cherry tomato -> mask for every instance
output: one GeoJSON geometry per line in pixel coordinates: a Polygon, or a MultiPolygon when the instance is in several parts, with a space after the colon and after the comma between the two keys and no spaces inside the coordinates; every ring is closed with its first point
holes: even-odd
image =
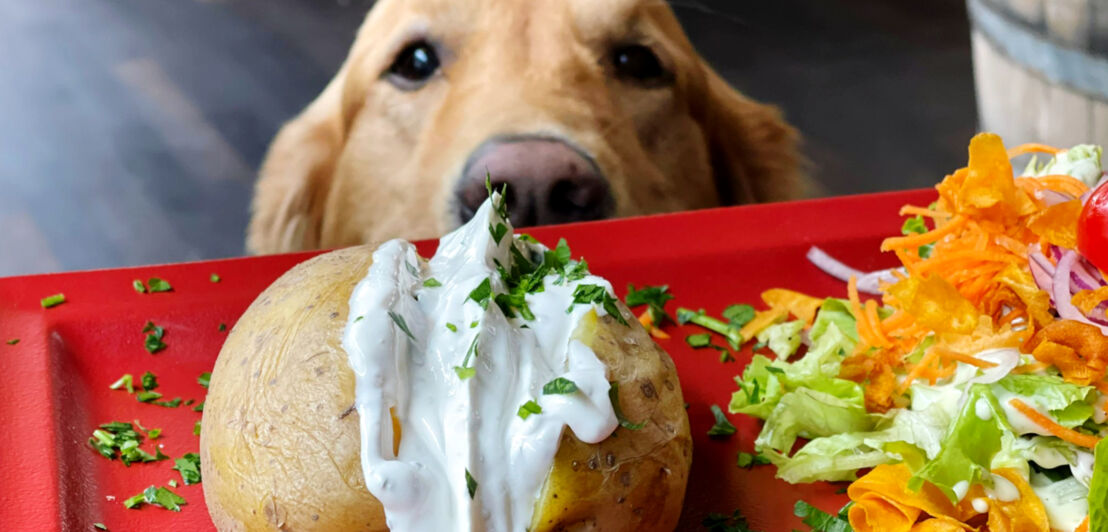
{"type": "Polygon", "coordinates": [[[1077,233],[1078,249],[1083,256],[1097,267],[1103,271],[1108,271],[1108,187],[1106,182],[1093,191],[1083,208],[1078,221],[1077,233]]]}

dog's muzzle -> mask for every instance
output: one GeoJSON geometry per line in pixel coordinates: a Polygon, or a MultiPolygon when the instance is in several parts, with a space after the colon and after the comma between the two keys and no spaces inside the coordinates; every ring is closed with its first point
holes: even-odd
{"type": "Polygon", "coordinates": [[[591,157],[564,141],[540,136],[494,137],[484,143],[469,157],[456,188],[456,199],[461,223],[469,220],[487,197],[486,175],[496,190],[507,184],[506,196],[512,224],[517,227],[554,224],[609,218],[615,207],[608,183],[591,157]]]}

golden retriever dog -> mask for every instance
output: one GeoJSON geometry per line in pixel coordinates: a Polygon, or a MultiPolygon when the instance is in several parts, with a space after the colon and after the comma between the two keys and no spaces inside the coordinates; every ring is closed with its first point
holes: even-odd
{"type": "Polygon", "coordinates": [[[520,227],[795,198],[805,189],[795,133],[775,108],[752,101],[732,88],[697,55],[667,3],[659,0],[379,0],[368,14],[341,69],[319,97],[279,132],[261,169],[246,243],[254,254],[339,247],[399,237],[418,239],[440,236],[468,220],[485,197],[486,173],[497,187],[505,183],[513,223],[520,227]]]}

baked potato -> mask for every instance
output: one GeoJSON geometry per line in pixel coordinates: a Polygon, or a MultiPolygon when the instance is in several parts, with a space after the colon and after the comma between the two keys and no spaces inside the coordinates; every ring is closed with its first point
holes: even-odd
{"type": "MultiPolygon", "coordinates": [[[[273,530],[388,531],[383,506],[368,492],[361,467],[359,421],[355,405],[355,378],[341,343],[352,289],[366,274],[372,260],[372,248],[355,247],[324,254],[296,266],[271,285],[253,303],[230,332],[212,373],[203,419],[200,445],[205,497],[213,521],[219,530],[273,530]]],[[[610,380],[618,384],[618,406],[626,420],[646,423],[635,431],[622,427],[598,444],[581,443],[570,430],[563,431],[557,452],[532,515],[530,531],[575,530],[673,530],[680,514],[691,460],[692,441],[679,382],[672,362],[620,302],[619,309],[629,325],[620,324],[613,316],[590,312],[579,324],[573,337],[588,345],[608,368],[610,380]]]]}

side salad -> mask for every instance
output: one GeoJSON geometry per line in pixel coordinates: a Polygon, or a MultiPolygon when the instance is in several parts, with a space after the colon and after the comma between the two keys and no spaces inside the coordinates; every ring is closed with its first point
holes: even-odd
{"type": "Polygon", "coordinates": [[[886,239],[880,249],[898,256],[900,267],[878,272],[859,272],[814,248],[809,256],[819,267],[847,282],[847,297],[821,299],[779,288],[762,294],[769,309],[750,313],[739,334],[714,318],[678,312],[678,321],[696,323],[723,335],[732,348],[756,339],[755,356],[737,379],[728,410],[765,420],[754,447],[787,482],[847,481],[851,504],[842,512],[855,531],[993,530],[1108,530],[1108,414],[1108,314],[1108,188],[1101,164],[1102,148],[1085,145],[1066,150],[1027,144],[1007,151],[997,135],[979,134],[969,144],[969,164],[937,184],[938,200],[929,206],[904,206],[902,235],[886,239]],[[1021,173],[1014,173],[1010,159],[1028,153],[1036,154],[1021,173]],[[862,299],[866,291],[880,298],[862,299]]]}

